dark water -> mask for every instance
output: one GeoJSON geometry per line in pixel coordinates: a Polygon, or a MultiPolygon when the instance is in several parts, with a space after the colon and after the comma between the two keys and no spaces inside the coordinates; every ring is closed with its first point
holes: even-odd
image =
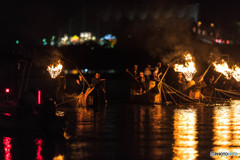
{"type": "MultiPolygon", "coordinates": [[[[65,159],[70,160],[93,159],[158,159],[190,160],[199,159],[203,160],[210,159],[210,151],[240,152],[240,101],[235,101],[229,106],[212,106],[194,105],[166,106],[158,105],[154,106],[132,105],[111,105],[106,108],[100,109],[85,108],[73,109],[65,107],[60,109],[65,111],[67,122],[67,135],[64,137],[30,137],[24,133],[18,134],[6,134],[1,136],[0,155],[0,159],[10,160],[11,159],[37,159],[35,160],[50,159],[58,160],[65,159]]],[[[215,156],[214,159],[237,159],[237,157],[227,157],[215,156]]]]}

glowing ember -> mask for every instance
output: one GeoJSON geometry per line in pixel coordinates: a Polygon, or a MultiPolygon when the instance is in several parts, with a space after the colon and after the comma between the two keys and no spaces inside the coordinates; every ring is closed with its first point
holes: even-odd
{"type": "Polygon", "coordinates": [[[63,67],[61,63],[60,64],[60,60],[59,60],[57,65],[51,64],[53,65],[48,66],[48,69],[47,69],[50,74],[51,78],[55,79],[61,72],[63,67]]]}
{"type": "Polygon", "coordinates": [[[193,79],[194,75],[197,71],[195,67],[195,63],[193,61],[192,55],[190,53],[186,52],[184,56],[185,58],[185,64],[175,64],[174,66],[174,70],[177,72],[182,72],[184,74],[187,81],[191,81],[193,79]]]}
{"type": "Polygon", "coordinates": [[[227,61],[226,63],[223,59],[222,62],[218,64],[217,62],[213,62],[213,64],[215,68],[216,71],[222,73],[224,75],[225,75],[226,78],[229,79],[231,78],[232,70],[233,69],[230,69],[227,63],[227,61]]]}

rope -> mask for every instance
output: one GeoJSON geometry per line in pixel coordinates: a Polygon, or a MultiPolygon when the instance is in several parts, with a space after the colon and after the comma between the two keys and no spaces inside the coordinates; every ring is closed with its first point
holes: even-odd
{"type": "Polygon", "coordinates": [[[220,89],[215,89],[221,92],[224,92],[232,94],[239,95],[240,97],[240,93],[238,92],[234,92],[220,89]]]}
{"type": "Polygon", "coordinates": [[[58,104],[55,105],[57,106],[70,102],[75,100],[75,98],[72,99],[58,104]]]}
{"type": "Polygon", "coordinates": [[[167,99],[165,94],[163,90],[163,87],[161,87],[161,89],[163,93],[165,100],[166,103],[167,101],[167,99]]]}
{"type": "Polygon", "coordinates": [[[222,98],[215,97],[207,96],[203,96],[209,98],[213,98],[225,100],[229,100],[230,99],[222,98]]]}
{"type": "MultiPolygon", "coordinates": [[[[173,100],[176,105],[177,105],[177,103],[173,97],[172,97],[171,93],[169,93],[167,92],[173,100]]],[[[165,87],[166,91],[167,89],[167,88],[164,84],[163,87],[165,87]]],[[[172,91],[171,89],[170,91],[172,91]]]]}
{"type": "Polygon", "coordinates": [[[231,98],[234,97],[235,98],[239,98],[239,97],[231,95],[229,95],[227,91],[226,94],[224,91],[220,91],[220,90],[218,91],[225,95],[231,98]]]}
{"type": "Polygon", "coordinates": [[[165,83],[163,84],[170,89],[171,89],[176,92],[174,93],[179,97],[186,101],[193,103],[196,103],[196,101],[192,99],[188,96],[177,90],[170,86],[165,83]],[[177,95],[177,92],[181,94],[184,95],[183,96],[179,95],[178,93],[177,95]],[[188,97],[186,98],[189,98],[190,100],[187,99],[182,96],[188,97]]]}
{"type": "Polygon", "coordinates": [[[167,71],[168,73],[169,65],[162,77],[158,85],[157,86],[158,90],[160,94],[161,97],[161,87],[163,83],[162,80],[163,82],[164,76],[165,78],[167,71]]]}
{"type": "MultiPolygon", "coordinates": [[[[175,94],[179,96],[179,94],[176,94],[179,93],[184,96],[195,102],[196,102],[196,101],[192,99],[187,95],[181,92],[174,88],[170,86],[165,83],[166,86],[170,88],[176,92],[178,93],[175,94]]],[[[182,96],[180,96],[180,97],[181,97],[182,96]]]]}
{"type": "Polygon", "coordinates": [[[215,98],[212,100],[216,101],[215,96],[216,98],[216,89],[214,87],[213,97],[215,98]]]}
{"type": "Polygon", "coordinates": [[[219,96],[222,98],[222,97],[217,89],[215,89],[219,96]]]}
{"type": "Polygon", "coordinates": [[[65,59],[75,66],[75,67],[79,73],[82,77],[84,81],[85,81],[89,88],[92,87],[90,85],[83,75],[79,69],[72,61],[65,57],[62,57],[65,59]]]}

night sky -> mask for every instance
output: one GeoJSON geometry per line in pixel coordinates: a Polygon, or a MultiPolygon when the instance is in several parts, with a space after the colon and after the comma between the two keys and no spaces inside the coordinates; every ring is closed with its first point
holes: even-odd
{"type": "MultiPolygon", "coordinates": [[[[4,43],[11,43],[18,39],[23,39],[26,41],[32,42],[41,40],[42,37],[53,35],[57,35],[59,29],[64,28],[68,23],[70,18],[73,18],[81,12],[81,8],[86,4],[93,6],[101,6],[101,8],[107,7],[111,7],[111,5],[118,5],[124,7],[128,5],[133,5],[137,3],[149,3],[149,1],[113,1],[105,1],[89,0],[84,2],[75,0],[62,1],[52,0],[51,1],[43,0],[32,1],[28,0],[13,0],[11,1],[7,1],[1,2],[0,15],[2,23],[1,22],[2,30],[2,42],[4,38],[4,43]]],[[[239,8],[240,2],[223,0],[211,0],[213,1],[205,0],[198,1],[196,0],[185,0],[184,3],[192,3],[199,2],[200,16],[200,20],[208,22],[213,22],[219,25],[224,25],[232,23],[232,21],[240,20],[239,8]]],[[[160,1],[150,1],[157,4],[161,1],[161,3],[165,3],[168,5],[173,5],[180,2],[177,0],[168,0],[167,2],[159,0],[160,1]]],[[[181,0],[181,5],[183,2],[181,0]]]]}

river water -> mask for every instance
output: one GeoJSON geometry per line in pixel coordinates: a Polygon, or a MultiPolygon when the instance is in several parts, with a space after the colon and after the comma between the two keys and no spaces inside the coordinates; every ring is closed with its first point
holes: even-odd
{"type": "Polygon", "coordinates": [[[63,107],[58,109],[65,111],[66,121],[66,132],[65,137],[30,137],[23,134],[2,134],[0,141],[2,142],[0,146],[0,158],[5,160],[16,159],[37,159],[35,160],[50,159],[58,160],[65,159],[69,160],[94,159],[141,159],[166,160],[170,159],[177,160],[191,160],[198,159],[202,160],[211,159],[237,159],[237,156],[210,156],[210,151],[219,152],[235,152],[240,153],[240,101],[232,101],[231,105],[227,106],[218,105],[214,106],[194,105],[182,105],[174,106],[152,105],[148,106],[144,105],[132,105],[126,104],[110,105],[106,108],[96,109],[83,107],[83,108],[75,108],[63,107]]]}

